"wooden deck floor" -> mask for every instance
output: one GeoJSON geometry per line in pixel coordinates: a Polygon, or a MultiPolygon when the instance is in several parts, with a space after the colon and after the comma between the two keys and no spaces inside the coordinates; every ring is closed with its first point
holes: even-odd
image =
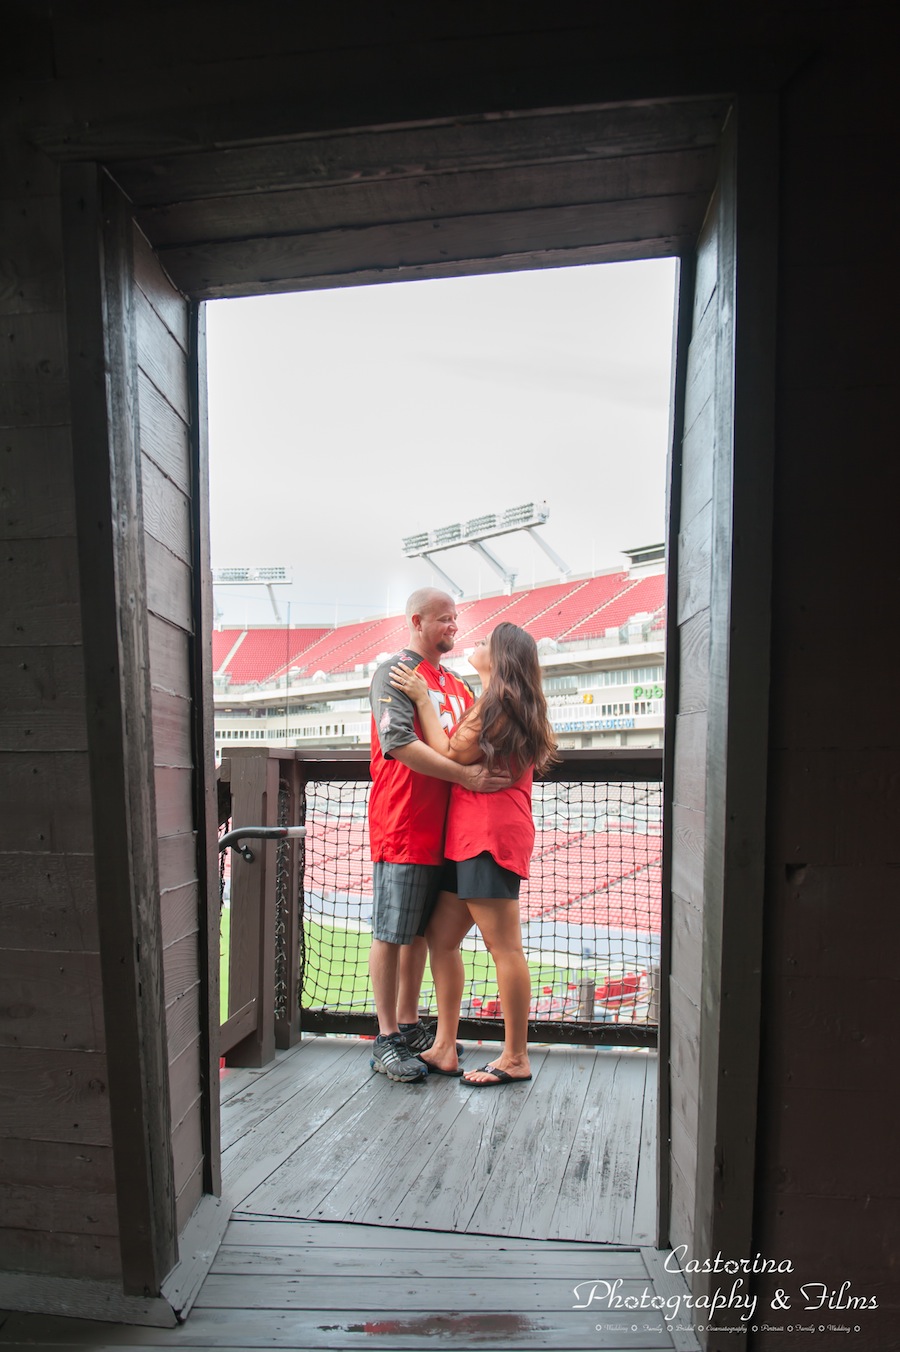
{"type": "MultiPolygon", "coordinates": [[[[533,1050],[533,1080],[521,1085],[475,1091],[452,1079],[433,1077],[423,1084],[396,1084],[369,1070],[371,1044],[353,1039],[309,1038],[262,1072],[227,1072],[222,1085],[223,1177],[235,1215],[349,1222],[445,1232],[642,1245],[655,1243],[655,1158],[656,1056],[645,1051],[597,1051],[558,1047],[533,1050]]],[[[469,1047],[463,1065],[483,1065],[496,1048],[469,1047]]]]}
{"type": "MultiPolygon", "coordinates": [[[[223,1175],[233,1219],[186,1322],[174,1330],[11,1313],[0,1326],[0,1352],[113,1352],[134,1347],[241,1352],[262,1348],[321,1349],[374,1348],[386,1352],[441,1346],[452,1352],[673,1349],[690,1352],[698,1348],[687,1318],[665,1318],[665,1311],[624,1309],[613,1302],[627,1297],[668,1299],[686,1294],[682,1278],[667,1273],[653,1244],[656,1057],[645,1052],[538,1049],[533,1056],[534,1079],[526,1085],[478,1091],[438,1077],[421,1086],[394,1085],[369,1071],[370,1044],[351,1039],[307,1039],[262,1071],[228,1071],[222,1082],[223,1175]]],[[[470,1049],[465,1063],[483,1064],[493,1048],[470,1049]]]]}

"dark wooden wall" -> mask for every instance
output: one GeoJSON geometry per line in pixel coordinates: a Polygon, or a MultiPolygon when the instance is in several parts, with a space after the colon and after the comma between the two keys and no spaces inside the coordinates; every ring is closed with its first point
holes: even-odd
{"type": "Polygon", "coordinates": [[[163,966],[174,1180],[178,1226],[181,1230],[203,1193],[203,1044],[201,1011],[204,995],[200,964],[201,909],[198,882],[197,828],[194,819],[191,646],[194,629],[192,574],[193,551],[190,352],[192,343],[190,304],[172,287],[142,233],[136,229],[134,245],[142,506],[146,571],[163,966]]]}
{"type": "Polygon", "coordinates": [[[779,279],[778,416],[772,594],[772,680],[761,1081],[759,1244],[769,1252],[786,1253],[814,1275],[828,1253],[825,1282],[852,1281],[851,1295],[873,1294],[881,1306],[873,1346],[900,1347],[897,1256],[900,1251],[898,1077],[886,1068],[895,1057],[900,936],[900,730],[893,675],[900,666],[900,635],[892,618],[898,581],[896,504],[900,501],[897,408],[900,337],[894,240],[900,212],[896,178],[884,171],[898,141],[898,107],[891,74],[898,45],[897,13],[846,6],[836,14],[823,55],[800,71],[783,94],[782,197],[779,279]],[[889,704],[862,708],[849,692],[870,662],[892,675],[889,704]]]}
{"type": "Polygon", "coordinates": [[[0,290],[0,446],[3,618],[0,627],[0,794],[3,828],[0,867],[0,1268],[65,1276],[77,1271],[90,1278],[117,1278],[121,1272],[94,878],[93,841],[65,326],[58,168],[8,128],[3,143],[0,290]]]}

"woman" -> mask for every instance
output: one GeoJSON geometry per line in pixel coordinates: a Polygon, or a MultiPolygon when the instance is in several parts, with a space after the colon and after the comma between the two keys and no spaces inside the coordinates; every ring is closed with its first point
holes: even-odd
{"type": "Polygon", "coordinates": [[[440,895],[426,933],[438,1007],[438,1023],[434,1045],[419,1058],[435,1073],[460,1077],[471,1087],[487,1087],[532,1078],[527,1050],[527,1027],[532,978],[523,952],[518,898],[521,879],[527,877],[534,838],[531,797],[533,771],[542,772],[556,757],[554,737],[548,721],[536,646],[532,636],[514,624],[500,623],[487,643],[477,645],[470,660],[482,681],[482,693],[449,736],[441,726],[424,681],[402,664],[392,667],[391,683],[415,702],[425,741],[434,749],[462,764],[482,762],[490,769],[501,769],[510,775],[510,786],[487,796],[453,785],[448,810],[445,846],[446,866],[440,895]],[[477,925],[495,964],[505,1030],[504,1050],[491,1064],[463,1076],[458,1066],[456,1038],[465,979],[460,943],[473,924],[477,925]]]}

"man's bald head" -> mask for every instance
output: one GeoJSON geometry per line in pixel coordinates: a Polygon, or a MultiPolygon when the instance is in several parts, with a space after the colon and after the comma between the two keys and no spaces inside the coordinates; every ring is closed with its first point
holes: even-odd
{"type": "Polygon", "coordinates": [[[424,587],[413,592],[407,600],[405,613],[407,622],[412,629],[413,615],[426,616],[442,609],[456,610],[455,603],[449,594],[432,587],[424,587]]]}

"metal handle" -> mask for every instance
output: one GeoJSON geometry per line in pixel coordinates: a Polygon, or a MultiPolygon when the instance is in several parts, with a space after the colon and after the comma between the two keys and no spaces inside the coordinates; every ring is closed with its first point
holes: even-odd
{"type": "Polygon", "coordinates": [[[279,839],[292,838],[303,839],[306,835],[306,826],[261,826],[257,827],[243,827],[231,830],[218,839],[218,849],[220,853],[229,847],[241,854],[247,862],[252,862],[255,857],[254,852],[246,845],[239,843],[245,839],[279,839]]]}

